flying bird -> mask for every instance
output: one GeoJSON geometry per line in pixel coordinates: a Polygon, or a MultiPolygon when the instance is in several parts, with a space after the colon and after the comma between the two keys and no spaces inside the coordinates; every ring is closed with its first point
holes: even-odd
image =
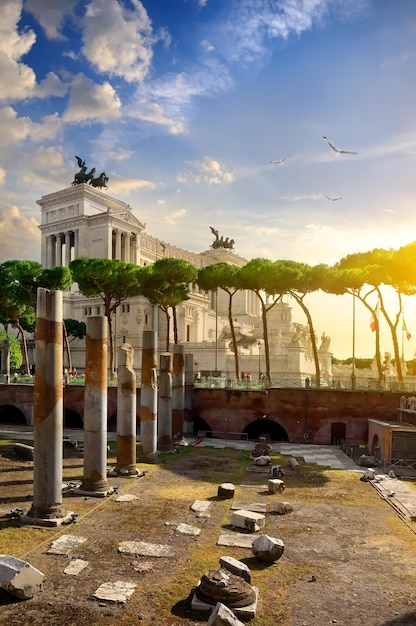
{"type": "Polygon", "coordinates": [[[354,155],[358,153],[356,152],[343,150],[338,148],[325,136],[323,136],[323,138],[328,144],[332,151],[333,151],[338,154],[352,154],[354,155]]]}
{"type": "Polygon", "coordinates": [[[288,155],[283,158],[284,159],[274,161],[270,161],[271,164],[282,165],[285,161],[290,155],[288,153],[288,155]]]}
{"type": "Polygon", "coordinates": [[[341,198],[343,197],[338,197],[332,198],[326,195],[324,195],[322,196],[331,201],[335,201],[343,199],[341,198]]]}

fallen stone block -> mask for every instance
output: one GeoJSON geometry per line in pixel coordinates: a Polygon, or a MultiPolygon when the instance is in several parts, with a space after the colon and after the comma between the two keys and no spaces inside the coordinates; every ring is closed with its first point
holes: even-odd
{"type": "Polygon", "coordinates": [[[52,546],[47,550],[47,554],[66,555],[71,555],[73,550],[86,541],[85,538],[65,534],[60,537],[50,545],[52,546]]]}
{"type": "Polygon", "coordinates": [[[270,471],[270,475],[274,478],[281,479],[285,474],[285,473],[281,465],[273,465],[270,471]]]}
{"type": "Polygon", "coordinates": [[[290,457],[289,460],[289,464],[293,471],[294,470],[295,472],[299,472],[301,471],[301,467],[299,463],[296,458],[292,457],[290,457]]]}
{"type": "Polygon", "coordinates": [[[232,610],[222,603],[218,602],[214,608],[211,614],[207,623],[207,626],[243,626],[243,622],[240,621],[233,612],[232,610]]]}
{"type": "Polygon", "coordinates": [[[231,547],[237,547],[250,549],[252,548],[253,536],[241,533],[233,532],[235,533],[222,533],[217,541],[217,545],[231,547]]]}
{"type": "Polygon", "coordinates": [[[262,455],[260,456],[255,458],[254,461],[254,465],[261,466],[266,466],[271,464],[271,457],[267,455],[262,455]]]}
{"type": "Polygon", "coordinates": [[[211,502],[207,500],[196,500],[191,506],[190,508],[195,512],[200,513],[206,513],[210,506],[211,506],[211,502]]]}
{"type": "Polygon", "coordinates": [[[252,552],[256,558],[262,561],[273,563],[280,559],[284,551],[284,544],[282,540],[270,537],[267,535],[261,535],[255,539],[252,544],[252,552]]]}
{"type": "Polygon", "coordinates": [[[182,534],[194,536],[198,536],[200,534],[201,530],[200,528],[184,523],[182,523],[177,526],[176,531],[182,534]]]}
{"type": "Polygon", "coordinates": [[[247,583],[251,584],[251,572],[248,566],[244,563],[232,557],[228,556],[221,556],[220,559],[220,564],[222,568],[234,574],[243,578],[247,583]]]}
{"type": "Polygon", "coordinates": [[[173,549],[170,546],[161,544],[155,544],[139,541],[121,541],[118,546],[118,552],[121,553],[136,554],[142,556],[161,558],[171,558],[175,556],[173,549]]]}
{"type": "Polygon", "coordinates": [[[84,568],[88,566],[88,561],[87,561],[83,559],[73,559],[69,564],[64,570],[64,574],[69,575],[77,576],[84,568]]]}
{"type": "Polygon", "coordinates": [[[34,448],[33,446],[25,445],[27,444],[16,443],[13,447],[15,454],[20,458],[24,460],[31,461],[35,460],[34,459],[34,448]]]}
{"type": "Polygon", "coordinates": [[[235,490],[235,486],[231,483],[224,483],[220,485],[219,485],[217,494],[219,498],[224,499],[232,499],[234,496],[235,490]]]}
{"type": "Polygon", "coordinates": [[[93,595],[97,599],[111,602],[124,604],[127,600],[134,592],[137,584],[130,582],[116,581],[112,582],[104,583],[97,589],[93,595]]]}
{"type": "Polygon", "coordinates": [[[263,514],[245,510],[240,510],[233,513],[230,521],[231,525],[239,528],[243,528],[249,532],[254,533],[265,527],[265,516],[263,514]]]}
{"type": "Polygon", "coordinates": [[[41,591],[44,578],[44,574],[25,561],[16,558],[12,556],[0,554],[0,588],[20,599],[27,599],[31,598],[41,591]]]}
{"type": "Polygon", "coordinates": [[[293,507],[290,503],[286,502],[278,502],[273,505],[273,506],[270,512],[275,513],[280,515],[284,515],[288,513],[293,512],[293,507]]]}
{"type": "Polygon", "coordinates": [[[271,493],[279,493],[279,494],[283,493],[283,492],[285,488],[285,483],[281,479],[277,479],[273,478],[268,480],[268,491],[271,493]]]}

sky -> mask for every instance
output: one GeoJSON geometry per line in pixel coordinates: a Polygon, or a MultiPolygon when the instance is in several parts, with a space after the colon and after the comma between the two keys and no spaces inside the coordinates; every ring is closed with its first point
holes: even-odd
{"type": "MultiPolygon", "coordinates": [[[[0,262],[9,259],[40,259],[40,209],[35,200],[71,185],[78,168],[76,156],[109,177],[107,194],[128,203],[151,236],[192,252],[206,251],[214,241],[210,226],[235,241],[235,253],[248,260],[256,257],[333,264],[347,254],[379,248],[396,248],[416,240],[416,179],[414,172],[416,149],[416,2],[409,0],[189,0],[1,0],[0,11],[0,262]],[[355,154],[336,153],[323,137],[338,148],[355,154]]],[[[351,357],[353,343],[356,357],[373,357],[374,341],[367,309],[357,304],[353,325],[351,297],[314,294],[308,300],[318,335],[324,332],[331,337],[331,350],[337,358],[351,357]]],[[[405,299],[405,322],[413,337],[403,347],[405,359],[413,358],[416,348],[416,297],[405,299]]],[[[381,350],[392,351],[388,331],[382,327],[381,350]]],[[[294,307],[293,318],[304,324],[303,314],[294,307]]]]}

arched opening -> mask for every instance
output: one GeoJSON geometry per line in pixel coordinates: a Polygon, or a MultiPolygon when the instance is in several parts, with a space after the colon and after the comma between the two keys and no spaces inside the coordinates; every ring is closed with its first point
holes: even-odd
{"type": "Polygon", "coordinates": [[[331,425],[331,445],[340,446],[341,442],[346,440],[346,423],[332,422],[331,425]]]}
{"type": "Polygon", "coordinates": [[[205,437],[212,437],[212,434],[210,425],[202,418],[196,416],[194,417],[193,428],[193,435],[196,436],[201,435],[203,432],[205,437]]]}
{"type": "Polygon", "coordinates": [[[26,420],[24,415],[21,410],[14,406],[10,405],[4,405],[0,407],[0,423],[4,424],[17,425],[26,425],[26,420]]]}
{"type": "Polygon", "coordinates": [[[376,461],[380,462],[381,460],[381,454],[380,443],[378,435],[375,434],[372,441],[371,446],[371,455],[375,457],[376,461]]]}
{"type": "Polygon", "coordinates": [[[64,427],[74,429],[83,429],[84,427],[83,421],[80,415],[74,411],[70,409],[64,408],[64,427]]]}
{"type": "Polygon", "coordinates": [[[267,440],[274,441],[283,441],[288,442],[289,438],[285,429],[278,423],[269,419],[259,419],[261,420],[256,420],[247,425],[243,432],[246,433],[249,440],[257,440],[260,436],[264,436],[267,440]]]}

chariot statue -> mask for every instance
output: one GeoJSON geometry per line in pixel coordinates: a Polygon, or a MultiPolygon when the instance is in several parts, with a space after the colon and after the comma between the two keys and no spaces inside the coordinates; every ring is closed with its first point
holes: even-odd
{"type": "Polygon", "coordinates": [[[233,250],[235,242],[234,239],[229,239],[228,237],[224,240],[223,236],[220,237],[219,234],[218,230],[217,230],[212,227],[210,227],[212,234],[215,235],[215,239],[213,243],[211,244],[211,248],[215,249],[222,248],[233,250]]]}
{"type": "Polygon", "coordinates": [[[89,172],[87,172],[87,167],[85,161],[78,156],[75,156],[80,170],[75,174],[72,186],[80,184],[88,183],[94,187],[99,188],[107,188],[107,184],[109,179],[103,171],[98,177],[94,177],[96,171],[95,167],[91,168],[89,172]]]}

